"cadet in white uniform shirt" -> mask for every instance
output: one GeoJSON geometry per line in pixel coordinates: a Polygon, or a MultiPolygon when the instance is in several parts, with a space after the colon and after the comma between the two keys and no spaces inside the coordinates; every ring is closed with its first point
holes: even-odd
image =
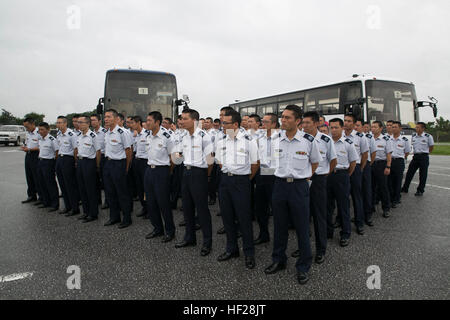
{"type": "Polygon", "coordinates": [[[59,146],[58,158],[56,161],[56,173],[62,193],[65,206],[65,209],[59,212],[61,214],[65,214],[68,216],[79,214],[79,204],[80,196],[78,188],[75,166],[74,150],[77,146],[77,137],[73,131],[67,127],[67,118],[63,116],[59,116],[57,119],[57,126],[59,130],[57,135],[57,139],[59,146]]]}
{"type": "MultiPolygon", "coordinates": [[[[92,130],[97,136],[97,140],[100,145],[101,149],[100,169],[97,173],[97,180],[98,198],[98,202],[100,206],[102,203],[101,190],[104,189],[103,176],[103,169],[106,161],[105,154],[105,135],[108,130],[101,126],[101,117],[97,114],[95,114],[90,117],[92,130]]],[[[109,208],[106,199],[105,195],[105,200],[103,205],[102,205],[101,209],[105,209],[109,208]]]]}
{"type": "Polygon", "coordinates": [[[78,121],[81,133],[78,137],[77,143],[77,147],[75,152],[77,164],[77,177],[83,208],[83,215],[79,219],[85,223],[93,221],[98,219],[98,193],[99,191],[96,184],[96,174],[99,169],[100,171],[101,151],[101,147],[96,134],[89,129],[90,123],[90,117],[81,115],[78,121]]]}
{"type": "Polygon", "coordinates": [[[351,221],[349,209],[350,178],[354,173],[356,167],[356,163],[360,157],[351,139],[342,136],[344,122],[340,119],[336,118],[330,121],[330,129],[335,147],[337,158],[337,164],[334,171],[329,175],[327,183],[327,209],[328,213],[327,218],[327,238],[332,239],[334,234],[333,217],[333,213],[337,202],[338,215],[337,219],[342,228],[340,234],[340,246],[344,247],[348,246],[351,233],[351,221]]]}
{"type": "Polygon", "coordinates": [[[132,142],[130,136],[125,131],[119,127],[119,115],[114,109],[110,109],[105,112],[105,121],[108,131],[105,135],[105,151],[106,161],[103,174],[105,193],[110,209],[110,219],[104,226],[110,226],[120,222],[120,213],[122,210],[123,216],[122,222],[118,228],[125,228],[131,225],[131,204],[132,200],[130,191],[127,184],[127,174],[131,164],[132,156],[132,152],[131,148],[132,142]]]}
{"type": "Polygon", "coordinates": [[[175,228],[170,201],[170,186],[169,182],[171,167],[171,156],[174,151],[174,142],[171,136],[166,130],[161,127],[162,120],[162,116],[160,112],[154,111],[147,116],[147,127],[152,133],[148,136],[149,146],[147,167],[144,180],[147,203],[147,211],[154,229],[145,238],[150,239],[162,236],[162,243],[171,242],[175,236],[175,228]]]}
{"type": "Polygon", "coordinates": [[[39,153],[39,136],[38,129],[35,124],[35,120],[31,118],[26,118],[23,123],[27,131],[26,133],[26,137],[24,146],[22,146],[22,151],[26,152],[25,159],[25,169],[27,185],[27,194],[28,196],[26,200],[22,201],[22,203],[26,203],[33,202],[39,200],[35,205],[39,205],[42,204],[42,197],[39,188],[38,174],[37,169],[39,161],[38,157],[39,153]]]}
{"type": "Polygon", "coordinates": [[[262,120],[264,131],[260,138],[257,140],[258,146],[258,152],[260,163],[260,169],[255,178],[256,182],[255,193],[255,209],[256,217],[259,227],[259,234],[254,242],[256,246],[270,241],[270,236],[268,226],[269,216],[272,205],[272,196],[275,179],[276,162],[273,159],[272,141],[279,136],[278,123],[278,118],[276,114],[270,113],[264,116],[262,120]]]}
{"type": "Polygon", "coordinates": [[[412,137],[412,142],[414,157],[409,165],[404,184],[401,192],[407,193],[409,189],[410,184],[417,170],[420,169],[419,174],[419,184],[417,188],[416,196],[422,196],[425,190],[426,183],[429,164],[429,154],[432,153],[434,146],[434,140],[432,135],[425,132],[426,128],[426,124],[420,121],[416,126],[416,133],[412,137]]]}
{"type": "Polygon", "coordinates": [[[282,124],[279,138],[273,141],[273,150],[277,168],[275,174],[276,178],[272,198],[274,225],[274,244],[272,256],[272,264],[264,270],[266,274],[271,274],[286,268],[287,257],[285,253],[288,241],[288,230],[289,216],[291,217],[297,233],[298,248],[300,249],[300,254],[296,264],[297,274],[297,280],[300,284],[304,284],[309,280],[308,273],[311,267],[312,257],[309,234],[310,208],[310,196],[308,180],[314,174],[322,158],[316,141],[311,135],[301,132],[298,128],[301,121],[302,109],[295,105],[288,105],[283,112],[281,120],[282,124]]]}
{"type": "Polygon", "coordinates": [[[181,125],[187,132],[177,146],[176,151],[182,154],[184,165],[182,183],[182,197],[184,220],[186,224],[185,235],[183,241],[177,243],[175,247],[179,248],[196,245],[195,212],[197,211],[203,237],[201,256],[205,256],[210,253],[212,245],[212,232],[211,217],[208,205],[208,177],[210,177],[214,161],[213,154],[214,149],[210,136],[203,130],[196,125],[199,123],[199,113],[192,109],[187,109],[182,112],[181,125]]]}
{"type": "Polygon", "coordinates": [[[393,151],[391,138],[387,135],[382,135],[383,124],[379,121],[372,122],[372,130],[377,148],[375,160],[372,166],[373,196],[372,195],[373,207],[374,212],[377,198],[377,192],[381,200],[383,212],[383,217],[388,218],[390,215],[390,209],[391,207],[389,191],[387,183],[387,178],[390,174],[392,157],[391,155],[393,151]]]}
{"type": "MultiPolygon", "coordinates": [[[[327,177],[334,169],[337,163],[337,157],[335,147],[331,137],[318,131],[319,121],[319,114],[316,112],[308,112],[304,114],[302,124],[304,131],[314,137],[318,145],[322,160],[311,179],[312,181],[310,188],[310,209],[314,224],[316,251],[315,262],[319,264],[323,263],[326,250],[327,240],[327,177]]],[[[297,258],[300,253],[298,249],[292,256],[297,258]]]]}
{"type": "Polygon", "coordinates": [[[57,157],[59,148],[57,140],[52,136],[50,134],[50,128],[48,124],[44,122],[39,125],[39,133],[41,137],[39,140],[39,153],[38,176],[38,180],[40,184],[40,189],[42,193],[42,201],[43,205],[38,208],[45,208],[50,207],[49,212],[53,212],[59,210],[59,193],[55,177],[55,158],[57,157]]]}
{"type": "Polygon", "coordinates": [[[356,116],[352,114],[344,116],[344,137],[350,139],[354,144],[356,151],[360,156],[357,162],[356,167],[350,178],[351,190],[351,195],[353,203],[354,216],[358,235],[364,235],[365,214],[363,206],[362,193],[362,172],[364,171],[369,155],[369,147],[367,139],[362,133],[358,132],[354,129],[356,122],[356,116]]]}
{"type": "Polygon", "coordinates": [[[235,257],[239,257],[239,249],[237,239],[237,227],[235,220],[239,222],[239,227],[242,233],[244,255],[245,255],[245,267],[252,270],[255,266],[252,220],[250,206],[250,181],[255,175],[258,169],[257,143],[240,128],[241,118],[239,113],[233,110],[227,110],[223,117],[223,124],[226,135],[216,143],[216,158],[222,172],[219,189],[219,204],[227,238],[226,252],[218,257],[218,261],[225,261],[235,257]]]}

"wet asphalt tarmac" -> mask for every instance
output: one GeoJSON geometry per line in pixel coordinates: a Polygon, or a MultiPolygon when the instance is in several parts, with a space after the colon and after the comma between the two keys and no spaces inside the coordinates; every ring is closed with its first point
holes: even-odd
{"type": "MultiPolygon", "coordinates": [[[[374,228],[366,227],[365,236],[359,236],[353,231],[349,247],[340,248],[337,237],[329,243],[325,263],[318,265],[313,263],[308,284],[302,287],[296,282],[295,260],[289,257],[287,270],[267,277],[263,271],[271,262],[272,242],[256,247],[256,269],[245,270],[243,254],[239,259],[219,263],[216,259],[225,249],[225,236],[215,234],[222,224],[217,205],[210,207],[213,220],[213,251],[208,257],[200,257],[200,244],[196,248],[174,249],[175,241],[163,245],[159,239],[147,241],[144,236],[152,230],[149,220],[135,217],[140,208],[139,202],[134,202],[133,225],[121,231],[116,227],[103,227],[109,215],[107,210],[101,211],[99,220],[88,224],[83,224],[74,217],[67,217],[20,202],[26,198],[26,186],[24,170],[24,154],[15,147],[0,147],[0,299],[251,299],[450,299],[450,276],[450,157],[432,156],[425,196],[418,198],[414,196],[418,173],[408,194],[403,196],[401,205],[392,211],[391,218],[383,219],[380,207],[374,217],[374,228]],[[79,266],[81,271],[81,290],[69,290],[66,285],[68,277],[67,268],[72,265],[79,266]],[[368,277],[367,268],[373,265],[379,266],[381,273],[381,289],[369,290],[366,284],[368,277]],[[13,281],[7,275],[29,273],[27,277],[13,281]]],[[[295,231],[290,231],[287,255],[296,249],[295,231]]],[[[177,240],[183,239],[184,227],[177,227],[177,240]]],[[[174,214],[177,225],[182,219],[182,212],[177,210],[174,214]]],[[[256,236],[258,228],[256,222],[254,228],[256,236]]],[[[201,231],[197,240],[201,244],[201,231]]],[[[314,249],[314,235],[311,240],[314,249]]]]}

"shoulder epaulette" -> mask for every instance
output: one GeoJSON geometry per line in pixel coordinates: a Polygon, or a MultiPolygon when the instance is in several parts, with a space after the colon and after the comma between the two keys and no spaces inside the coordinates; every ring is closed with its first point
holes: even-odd
{"type": "Polygon", "coordinates": [[[243,136],[246,137],[244,138],[250,141],[252,140],[252,137],[248,135],[243,136]]]}
{"type": "Polygon", "coordinates": [[[72,132],[68,132],[68,135],[71,136],[74,134],[72,132]]]}
{"type": "Polygon", "coordinates": [[[414,137],[416,136],[416,133],[415,133],[411,136],[414,137]]]}
{"type": "Polygon", "coordinates": [[[353,141],[351,139],[347,138],[346,137],[345,141],[350,144],[353,144],[353,141]]]}
{"type": "Polygon", "coordinates": [[[93,139],[94,138],[97,136],[92,132],[91,131],[90,135],[93,139]]]}
{"type": "Polygon", "coordinates": [[[387,141],[391,140],[390,139],[390,137],[388,136],[383,136],[383,139],[387,141]]]}
{"type": "Polygon", "coordinates": [[[120,128],[118,128],[118,132],[121,134],[123,134],[124,131],[120,128]]]}
{"type": "Polygon", "coordinates": [[[204,131],[200,131],[199,134],[202,138],[205,136],[205,132],[204,131]]]}
{"type": "Polygon", "coordinates": [[[369,133],[367,133],[366,136],[367,138],[372,139],[373,136],[369,133]]]}
{"type": "Polygon", "coordinates": [[[81,132],[80,131],[76,133],[78,137],[80,134],[81,136],[81,132]]]}
{"type": "Polygon", "coordinates": [[[364,135],[362,133],[358,132],[355,134],[360,137],[363,137],[364,135]]]}
{"type": "Polygon", "coordinates": [[[50,136],[49,139],[53,141],[54,140],[56,139],[52,136],[50,136]]]}
{"type": "Polygon", "coordinates": [[[429,137],[430,136],[427,132],[425,135],[425,137],[429,137]]]}
{"type": "Polygon", "coordinates": [[[165,132],[163,132],[163,135],[167,138],[169,139],[171,137],[169,133],[165,132]]]}
{"type": "Polygon", "coordinates": [[[311,142],[315,141],[314,140],[314,137],[309,134],[305,133],[304,136],[305,138],[311,142]]]}
{"type": "Polygon", "coordinates": [[[330,138],[325,135],[322,135],[321,139],[325,141],[327,144],[330,140],[330,138]]]}
{"type": "Polygon", "coordinates": [[[106,133],[107,131],[107,129],[106,128],[102,128],[102,132],[106,133]]]}
{"type": "Polygon", "coordinates": [[[409,140],[405,137],[401,138],[405,141],[407,141],[409,140]]]}

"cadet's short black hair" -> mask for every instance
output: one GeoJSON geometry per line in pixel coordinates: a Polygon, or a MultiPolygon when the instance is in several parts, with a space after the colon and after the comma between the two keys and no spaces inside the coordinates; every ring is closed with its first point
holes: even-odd
{"type": "Polygon", "coordinates": [[[152,117],[155,122],[159,121],[159,122],[161,126],[162,120],[163,118],[161,113],[158,111],[153,111],[148,114],[148,116],[152,117]]]}
{"type": "Polygon", "coordinates": [[[43,127],[47,129],[48,130],[50,130],[50,127],[48,123],[46,122],[41,122],[39,125],[39,127],[43,127]]]}
{"type": "Polygon", "coordinates": [[[402,126],[400,121],[393,121],[392,124],[396,124],[397,125],[401,128],[402,126]]]}
{"type": "Polygon", "coordinates": [[[24,119],[23,123],[35,124],[35,120],[32,118],[28,117],[24,119]]]}
{"type": "Polygon", "coordinates": [[[91,123],[90,118],[91,117],[86,115],[82,115],[78,118],[84,118],[85,120],[85,122],[86,120],[89,126],[91,123]]]}
{"type": "Polygon", "coordinates": [[[261,118],[260,116],[256,114],[253,114],[248,117],[255,119],[256,122],[259,123],[257,122],[261,123],[261,118]]]}
{"type": "Polygon", "coordinates": [[[394,121],[395,120],[388,120],[387,123],[392,123],[393,125],[394,121]]]}
{"type": "Polygon", "coordinates": [[[142,125],[142,118],[138,115],[134,116],[130,118],[137,123],[140,123],[138,124],[142,125]]]}
{"type": "Polygon", "coordinates": [[[114,118],[118,117],[118,112],[114,109],[109,109],[105,111],[105,115],[107,113],[112,113],[114,117],[114,118]]]}
{"type": "Polygon", "coordinates": [[[285,110],[293,111],[295,119],[297,120],[302,118],[302,110],[299,106],[295,105],[289,105],[285,107],[285,110]]]}
{"type": "Polygon", "coordinates": [[[163,119],[169,122],[169,124],[173,124],[173,120],[171,118],[167,117],[166,117],[163,119]]]}
{"type": "Polygon", "coordinates": [[[208,120],[212,122],[210,123],[213,123],[213,119],[210,117],[208,117],[204,120],[208,120]]]}
{"type": "Polygon", "coordinates": [[[220,109],[220,111],[224,111],[225,113],[231,111],[235,111],[232,107],[226,106],[228,107],[224,107],[220,109]]]}
{"type": "Polygon", "coordinates": [[[214,123],[220,123],[220,119],[216,118],[215,120],[214,118],[214,123]]]}
{"type": "Polygon", "coordinates": [[[332,123],[337,123],[335,122],[339,123],[340,127],[343,127],[344,125],[344,123],[342,119],[338,118],[334,118],[329,121],[330,125],[332,123]]]}
{"type": "Polygon", "coordinates": [[[123,114],[122,113],[118,113],[118,117],[123,121],[125,120],[125,118],[123,114]]]}
{"type": "Polygon", "coordinates": [[[356,123],[357,120],[356,115],[352,114],[345,114],[344,118],[347,117],[351,117],[353,121],[353,123],[356,123]]]}
{"type": "Polygon", "coordinates": [[[61,119],[64,120],[65,123],[67,123],[67,117],[60,115],[62,116],[58,116],[57,119],[61,119]]]}
{"type": "Polygon", "coordinates": [[[72,117],[72,119],[76,119],[80,117],[80,115],[78,114],[74,114],[72,117]]]}
{"type": "Polygon", "coordinates": [[[423,122],[418,122],[417,125],[421,125],[424,129],[427,129],[427,125],[423,122]]]}
{"type": "Polygon", "coordinates": [[[313,122],[317,123],[318,121],[319,123],[319,119],[320,117],[318,113],[319,112],[313,111],[310,111],[306,112],[303,116],[303,118],[311,118],[313,122]]]}
{"type": "Polygon", "coordinates": [[[241,117],[240,113],[234,110],[228,110],[225,114],[225,116],[231,116],[231,121],[234,125],[234,123],[238,123],[239,128],[241,124],[241,117]]]}
{"type": "Polygon", "coordinates": [[[99,122],[101,119],[100,115],[96,114],[93,114],[89,117],[92,117],[90,118],[95,117],[99,122]]]}
{"type": "Polygon", "coordinates": [[[380,127],[378,128],[383,128],[384,126],[382,122],[377,120],[378,121],[375,121],[371,124],[376,124],[380,127]]]}
{"type": "Polygon", "coordinates": [[[196,110],[192,109],[187,109],[182,111],[183,114],[188,114],[190,118],[196,121],[200,121],[199,120],[200,115],[199,114],[196,110]]]}

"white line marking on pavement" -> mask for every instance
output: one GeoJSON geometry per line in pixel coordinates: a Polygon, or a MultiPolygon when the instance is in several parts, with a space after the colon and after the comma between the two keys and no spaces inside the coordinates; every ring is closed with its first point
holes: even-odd
{"type": "Polygon", "coordinates": [[[449,174],[445,174],[433,172],[429,171],[428,173],[434,175],[445,176],[450,177],[450,175],[449,174]]]}
{"type": "Polygon", "coordinates": [[[10,150],[6,151],[2,151],[5,153],[20,152],[22,152],[22,150],[10,150]]]}
{"type": "Polygon", "coordinates": [[[450,167],[445,167],[435,166],[431,164],[430,163],[430,167],[439,169],[443,169],[450,170],[450,167]]]}
{"type": "MultiPolygon", "coordinates": [[[[450,190],[450,188],[448,187],[438,186],[436,185],[426,184],[426,187],[430,187],[443,189],[446,190],[450,190]]],[[[418,184],[420,183],[416,182],[412,182],[411,183],[419,185],[418,184]]]]}
{"type": "Polygon", "coordinates": [[[0,283],[7,282],[8,282],[25,279],[26,278],[31,278],[33,274],[33,272],[28,272],[24,273],[18,273],[4,276],[0,276],[0,283]]]}

